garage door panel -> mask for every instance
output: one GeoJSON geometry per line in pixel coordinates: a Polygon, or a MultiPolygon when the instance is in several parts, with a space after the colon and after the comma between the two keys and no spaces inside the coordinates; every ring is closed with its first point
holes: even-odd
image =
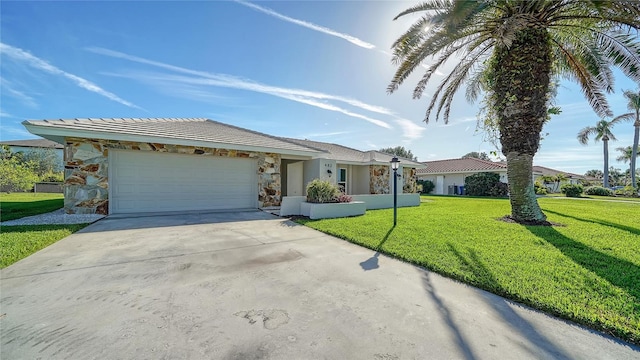
{"type": "Polygon", "coordinates": [[[254,159],[208,157],[136,151],[113,151],[110,155],[111,181],[111,212],[118,213],[221,209],[252,208],[257,207],[257,163],[254,159]]]}

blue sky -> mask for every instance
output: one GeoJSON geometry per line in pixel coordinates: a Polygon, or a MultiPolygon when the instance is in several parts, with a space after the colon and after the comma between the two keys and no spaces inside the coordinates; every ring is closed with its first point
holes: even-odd
{"type": "MultiPolygon", "coordinates": [[[[332,142],[363,150],[402,145],[411,150],[422,161],[461,157],[466,152],[495,150],[475,129],[478,104],[467,104],[463,93],[455,100],[449,124],[422,121],[430,96],[412,101],[411,92],[419,73],[392,95],[386,94],[386,87],[395,70],[389,54],[391,44],[416,18],[391,21],[394,16],[415,2],[297,1],[268,2],[212,1],[146,1],[125,2],[1,1],[1,52],[0,112],[2,140],[33,138],[20,124],[27,119],[103,117],[204,117],[274,135],[332,142]]],[[[602,168],[602,143],[581,146],[576,139],[577,132],[585,126],[594,124],[598,119],[574,84],[563,82],[556,101],[564,111],[545,127],[546,136],[535,160],[536,164],[578,173],[602,168]]],[[[619,141],[611,143],[610,164],[626,170],[626,164],[616,162],[614,147],[632,145],[633,126],[628,122],[613,129],[619,141]]],[[[615,115],[628,112],[620,89],[636,89],[637,85],[617,73],[616,93],[608,97],[615,115]]],[[[435,81],[426,90],[427,95],[436,85],[435,81]]]]}

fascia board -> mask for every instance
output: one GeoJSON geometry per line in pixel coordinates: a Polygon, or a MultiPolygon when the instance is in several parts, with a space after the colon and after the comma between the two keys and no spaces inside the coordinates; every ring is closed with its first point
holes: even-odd
{"type": "Polygon", "coordinates": [[[106,132],[100,132],[63,128],[55,128],[48,126],[40,126],[32,124],[23,123],[26,129],[32,133],[46,138],[48,136],[82,138],[108,140],[125,141],[147,143],[158,143],[171,145],[194,146],[213,148],[222,148],[226,149],[256,152],[286,154],[284,155],[313,156],[319,152],[313,150],[305,151],[264,147],[247,145],[230,144],[213,142],[198,140],[192,140],[172,138],[137,135],[106,132]]]}

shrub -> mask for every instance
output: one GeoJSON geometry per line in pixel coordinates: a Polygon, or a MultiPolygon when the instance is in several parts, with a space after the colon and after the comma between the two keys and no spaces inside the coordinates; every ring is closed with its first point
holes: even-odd
{"type": "Polygon", "coordinates": [[[498,182],[494,184],[494,185],[489,191],[489,196],[496,197],[506,197],[508,194],[508,184],[500,182],[498,182]]]}
{"type": "Polygon", "coordinates": [[[545,186],[538,181],[537,180],[534,184],[535,193],[538,195],[546,195],[548,192],[546,186],[545,186]]]}
{"type": "Polygon", "coordinates": [[[337,197],[337,202],[342,203],[347,203],[352,201],[352,197],[343,193],[337,197]]]}
{"type": "Polygon", "coordinates": [[[638,190],[633,187],[634,186],[625,186],[625,187],[621,189],[615,190],[615,195],[627,197],[637,197],[638,195],[638,190]]]}
{"type": "Polygon", "coordinates": [[[485,172],[472,175],[465,178],[465,191],[467,195],[476,196],[502,196],[506,195],[505,186],[497,184],[502,184],[500,181],[500,175],[496,173],[485,172]],[[501,194],[504,190],[504,195],[492,195],[495,194],[501,194]]]}
{"type": "Polygon", "coordinates": [[[45,174],[41,177],[40,181],[45,182],[64,182],[64,174],[61,172],[49,172],[45,174]]]}
{"type": "Polygon", "coordinates": [[[315,179],[309,183],[306,188],[307,194],[307,201],[310,202],[319,203],[336,202],[339,195],[340,195],[340,191],[337,186],[328,181],[323,181],[319,179],[315,179]]]}
{"type": "Polygon", "coordinates": [[[586,188],[585,187],[584,193],[587,195],[610,196],[614,196],[614,194],[613,190],[609,189],[599,186],[590,186],[586,188]]]}
{"type": "Polygon", "coordinates": [[[578,184],[565,184],[561,186],[561,192],[567,196],[568,197],[580,197],[580,196],[583,192],[583,186],[578,184]]]}
{"type": "Polygon", "coordinates": [[[0,163],[0,189],[6,192],[27,191],[31,191],[34,185],[38,180],[38,175],[18,162],[15,158],[10,159],[2,159],[0,163]]]}
{"type": "Polygon", "coordinates": [[[421,194],[427,194],[431,193],[434,189],[435,185],[432,181],[428,180],[417,180],[418,188],[421,194]]]}

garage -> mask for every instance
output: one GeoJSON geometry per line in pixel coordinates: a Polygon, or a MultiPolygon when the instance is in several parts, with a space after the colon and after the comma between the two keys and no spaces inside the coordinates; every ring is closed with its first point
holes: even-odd
{"type": "Polygon", "coordinates": [[[110,202],[110,213],[128,213],[174,211],[241,209],[257,208],[257,189],[258,185],[257,174],[257,163],[255,159],[175,154],[158,152],[111,150],[109,154],[110,202]]]}

